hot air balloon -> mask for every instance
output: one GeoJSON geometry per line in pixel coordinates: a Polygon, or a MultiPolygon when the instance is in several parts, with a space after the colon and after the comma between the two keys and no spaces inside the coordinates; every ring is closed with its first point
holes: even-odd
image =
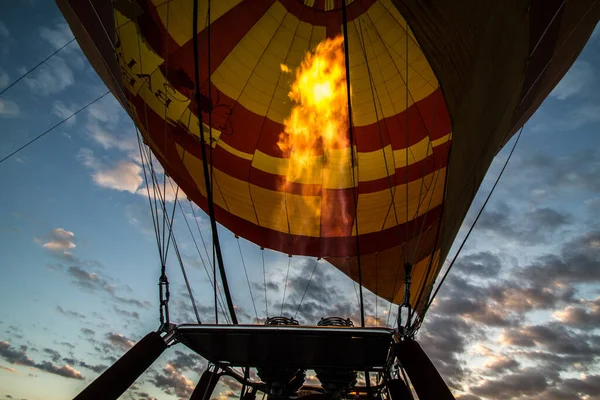
{"type": "Polygon", "coordinates": [[[514,0],[500,2],[389,0],[56,0],[90,63],[137,125],[145,144],[183,193],[209,214],[221,280],[232,325],[172,324],[168,317],[168,281],[163,269],[161,279],[161,325],[79,395],[79,399],[116,398],[170,345],[181,342],[209,360],[213,368],[204,373],[192,398],[208,400],[220,375],[229,375],[243,383],[245,397],[252,398],[259,389],[273,398],[295,398],[303,386],[305,369],[315,369],[322,385],[313,396],[409,399],[411,395],[399,371],[406,371],[419,399],[453,399],[452,394],[415,340],[415,333],[424,319],[436,279],[460,226],[494,156],[524,124],[572,64],[600,18],[600,6],[596,1],[514,0]],[[360,328],[341,318],[324,319],[315,326],[302,326],[288,316],[270,318],[265,325],[239,325],[229,292],[216,223],[259,246],[287,254],[323,258],[360,285],[378,296],[409,310],[396,329],[366,326],[363,310],[360,328]],[[377,384],[356,385],[356,371],[378,375],[377,384]],[[259,379],[249,379],[248,368],[257,368],[259,379]]]}

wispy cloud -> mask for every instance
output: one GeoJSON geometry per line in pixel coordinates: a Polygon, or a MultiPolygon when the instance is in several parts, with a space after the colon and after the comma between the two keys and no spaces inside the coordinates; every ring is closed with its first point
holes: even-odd
{"type": "Polygon", "coordinates": [[[177,396],[181,398],[189,398],[195,386],[195,383],[179,372],[176,368],[169,364],[167,364],[161,371],[156,373],[150,378],[150,382],[162,390],[167,394],[177,396]]]}
{"type": "Polygon", "coordinates": [[[550,94],[550,95],[560,100],[565,100],[574,96],[584,94],[592,89],[596,79],[596,72],[594,67],[588,62],[584,60],[577,60],[572,66],[568,72],[550,94]]]}
{"type": "MultiPolygon", "coordinates": [[[[62,120],[68,118],[73,114],[77,107],[71,106],[66,106],[62,101],[56,100],[58,101],[53,102],[53,106],[52,113],[58,117],[62,120]]],[[[76,122],[76,115],[66,121],[68,126],[73,126],[76,122]]]]}
{"type": "Polygon", "coordinates": [[[125,152],[131,158],[139,157],[138,152],[137,138],[132,124],[119,103],[113,96],[89,107],[87,111],[87,120],[86,128],[88,133],[93,141],[101,146],[105,150],[109,150],[113,149],[125,152]]]}
{"type": "Polygon", "coordinates": [[[10,82],[10,78],[8,74],[3,70],[0,67],[0,89],[6,87],[10,82]]]}
{"type": "Polygon", "coordinates": [[[130,311],[119,308],[115,306],[114,310],[116,314],[124,317],[127,319],[132,319],[138,321],[140,320],[140,316],[138,312],[134,311],[130,311]]]}
{"type": "Polygon", "coordinates": [[[75,311],[63,309],[61,306],[57,306],[56,309],[60,314],[70,317],[73,317],[77,319],[85,319],[86,317],[85,315],[75,311]]]}
{"type": "Polygon", "coordinates": [[[62,22],[58,24],[53,28],[41,27],[39,33],[41,38],[42,38],[49,43],[56,49],[60,48],[66,43],[74,37],[67,23],[62,22]]]}
{"type": "MultiPolygon", "coordinates": [[[[12,364],[21,365],[31,367],[53,374],[72,379],[83,380],[85,379],[80,372],[76,370],[68,364],[60,365],[56,365],[48,361],[37,362],[27,356],[27,347],[22,345],[20,349],[13,348],[7,341],[0,341],[0,357],[12,364]]],[[[52,358],[56,356],[51,353],[52,358]]]]}
{"type": "Polygon", "coordinates": [[[7,57],[11,49],[15,47],[16,43],[9,30],[3,21],[0,21],[0,54],[7,57]]]}
{"type": "Polygon", "coordinates": [[[136,191],[137,195],[148,196],[148,188],[149,190],[150,196],[152,199],[156,198],[157,200],[169,202],[174,202],[176,198],[181,200],[186,195],[178,187],[170,177],[166,177],[166,183],[163,187],[162,179],[158,185],[151,184],[147,187],[143,186],[136,191]]]}
{"type": "Polygon", "coordinates": [[[18,104],[13,101],[0,99],[0,117],[14,117],[19,115],[20,113],[20,109],[18,105],[18,104]]]}
{"type": "Polygon", "coordinates": [[[135,194],[143,181],[141,176],[142,168],[138,165],[132,162],[122,161],[116,165],[98,170],[93,175],[94,182],[99,186],[123,191],[127,191],[135,194]]]}
{"type": "Polygon", "coordinates": [[[72,249],[76,247],[75,241],[75,237],[74,233],[63,228],[54,228],[50,233],[46,235],[44,239],[37,239],[38,242],[44,242],[40,245],[45,248],[53,252],[65,252],[72,249]]]}
{"type": "Polygon", "coordinates": [[[65,60],[59,56],[55,56],[28,77],[24,78],[24,81],[31,91],[36,94],[45,96],[58,93],[75,83],[75,78],[73,72],[65,60]]]}
{"type": "Polygon", "coordinates": [[[84,149],[79,150],[77,157],[83,165],[89,168],[93,171],[92,178],[95,183],[99,186],[111,189],[136,193],[138,189],[143,184],[143,179],[141,175],[142,171],[141,167],[135,163],[130,161],[121,161],[114,165],[107,165],[98,160],[90,149],[84,149]]]}
{"type": "Polygon", "coordinates": [[[90,272],[84,269],[79,266],[72,266],[68,268],[67,273],[73,280],[75,284],[85,289],[93,291],[103,291],[108,293],[112,295],[115,291],[115,285],[106,280],[101,277],[96,273],[90,272]]]}
{"type": "Polygon", "coordinates": [[[10,37],[10,33],[9,31],[4,23],[5,22],[0,21],[0,37],[5,39],[10,37]]]}
{"type": "MultiPolygon", "coordinates": [[[[600,283],[600,277],[595,268],[600,260],[600,238],[597,232],[587,232],[566,241],[557,251],[542,255],[523,265],[511,265],[507,259],[485,252],[467,254],[459,259],[429,312],[418,338],[449,384],[467,399],[551,399],[576,398],[592,393],[587,385],[596,381],[586,378],[575,379],[572,383],[563,373],[577,371],[594,371],[600,356],[600,337],[596,333],[600,323],[598,299],[586,300],[579,298],[583,285],[600,283]],[[558,322],[537,323],[534,314],[549,311],[558,322]],[[575,391],[577,385],[588,389],[575,391]],[[489,270],[487,276],[477,272],[489,270]]],[[[535,215],[535,224],[559,226],[565,223],[561,215],[545,211],[535,215]]]]}
{"type": "Polygon", "coordinates": [[[122,334],[119,334],[110,332],[105,335],[109,343],[119,348],[124,351],[128,350],[135,345],[135,341],[134,341],[122,334]]]}

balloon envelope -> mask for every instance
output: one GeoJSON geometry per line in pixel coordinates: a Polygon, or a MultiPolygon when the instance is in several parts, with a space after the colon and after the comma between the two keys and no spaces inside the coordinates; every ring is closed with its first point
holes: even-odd
{"type": "MultiPolygon", "coordinates": [[[[598,21],[600,8],[593,0],[481,2],[477,1],[347,0],[347,34],[344,38],[342,1],[254,0],[212,1],[209,22],[207,1],[200,1],[197,33],[192,28],[193,0],[107,1],[57,0],[88,59],[137,124],[145,140],[168,173],[195,203],[207,210],[201,145],[212,151],[216,220],[233,232],[261,246],[290,254],[323,257],[357,281],[359,253],[364,287],[397,304],[403,300],[404,262],[413,264],[411,305],[421,312],[439,270],[493,157],[535,110],[572,64],[598,21]],[[306,110],[306,95],[292,93],[302,71],[309,71],[320,46],[330,45],[346,62],[345,43],[350,69],[331,81],[342,83],[350,75],[351,111],[345,100],[312,112],[306,110]],[[288,140],[303,124],[290,125],[295,116],[312,125],[317,140],[309,146],[310,153],[302,153],[301,139],[288,140]],[[334,120],[338,135],[334,141],[325,140],[330,124],[334,120]],[[199,71],[200,105],[195,100],[195,69],[199,71]],[[199,65],[194,65],[193,36],[198,37],[199,65]]],[[[319,79],[332,71],[329,66],[314,76],[319,79]]],[[[326,62],[335,61],[328,52],[326,62]]]]}

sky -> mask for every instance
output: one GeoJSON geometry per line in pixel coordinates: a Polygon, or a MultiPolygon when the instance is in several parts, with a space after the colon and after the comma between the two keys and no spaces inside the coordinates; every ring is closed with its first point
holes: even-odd
{"type": "MultiPolygon", "coordinates": [[[[600,117],[600,33],[597,29],[576,63],[527,124],[506,172],[416,336],[458,398],[464,400],[493,399],[600,399],[600,117]]],[[[158,328],[158,281],[160,265],[133,123],[110,94],[0,165],[0,305],[0,399],[61,399],[73,397],[145,334],[158,328]]],[[[325,262],[264,251],[264,274],[260,248],[220,228],[232,294],[241,321],[249,323],[280,310],[296,316],[302,323],[314,323],[324,316],[345,315],[357,321],[358,309],[355,284],[325,262]]],[[[0,97],[0,159],[107,91],[75,42],[0,97]]],[[[0,2],[0,90],[72,38],[72,34],[53,1],[0,2]]],[[[203,322],[214,322],[213,292],[204,267],[209,261],[201,242],[211,245],[208,216],[185,200],[177,204],[174,230],[203,322]]],[[[126,399],[187,399],[207,363],[180,344],[166,351],[122,398],[126,399]]],[[[166,264],[172,291],[170,306],[174,323],[194,322],[194,315],[173,250],[166,264]]],[[[512,141],[496,157],[457,237],[458,244],[466,234],[507,157],[512,141]]],[[[365,301],[370,322],[386,324],[390,305],[367,291],[365,301]]],[[[224,400],[240,387],[227,380],[218,386],[214,397],[224,400]]]]}

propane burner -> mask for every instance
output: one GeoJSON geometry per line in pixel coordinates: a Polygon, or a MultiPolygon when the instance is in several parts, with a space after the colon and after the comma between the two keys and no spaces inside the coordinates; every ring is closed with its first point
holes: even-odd
{"type": "MultiPolygon", "coordinates": [[[[270,394],[273,398],[282,397],[288,397],[295,394],[304,383],[305,377],[305,371],[300,369],[264,368],[257,368],[257,373],[261,380],[269,385],[271,390],[270,394]]],[[[268,317],[264,325],[298,326],[300,324],[296,319],[283,316],[268,317]]]]}

